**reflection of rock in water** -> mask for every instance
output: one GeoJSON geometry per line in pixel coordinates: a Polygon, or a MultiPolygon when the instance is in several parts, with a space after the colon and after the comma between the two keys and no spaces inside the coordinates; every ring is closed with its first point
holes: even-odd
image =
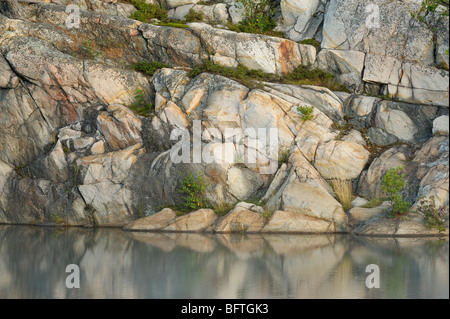
{"type": "Polygon", "coordinates": [[[0,226],[0,298],[169,298],[365,298],[448,297],[448,241],[435,238],[422,239],[400,238],[358,238],[342,235],[322,236],[308,235],[216,235],[168,233],[129,233],[114,229],[57,229],[11,226],[0,226]],[[81,266],[81,289],[69,290],[65,288],[65,266],[73,263],[81,266]],[[365,286],[366,266],[373,263],[380,266],[381,290],[368,290],[365,286]]]}

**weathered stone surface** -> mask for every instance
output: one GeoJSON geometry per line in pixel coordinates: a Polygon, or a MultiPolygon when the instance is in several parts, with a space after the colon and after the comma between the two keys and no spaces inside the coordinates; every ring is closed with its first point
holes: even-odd
{"type": "Polygon", "coordinates": [[[90,184],[102,181],[110,180],[118,183],[126,179],[128,172],[134,163],[137,161],[138,157],[142,155],[143,151],[140,144],[138,144],[124,150],[100,155],[93,155],[81,158],[76,161],[80,171],[80,177],[83,184],[90,184]]]}
{"type": "Polygon", "coordinates": [[[348,88],[354,91],[360,92],[363,90],[362,75],[364,67],[365,57],[365,53],[358,51],[351,51],[331,50],[325,49],[321,50],[317,58],[318,66],[319,68],[336,75],[336,82],[343,84],[348,88]]]}
{"type": "MultiPolygon", "coordinates": [[[[433,47],[433,33],[425,25],[413,20],[410,11],[417,11],[421,3],[414,1],[402,2],[398,1],[378,0],[372,2],[372,8],[362,4],[357,0],[330,0],[325,15],[323,31],[324,37],[321,47],[343,50],[355,50],[382,56],[388,56],[398,59],[404,57],[409,60],[421,61],[425,64],[434,64],[433,47]]],[[[387,71],[392,69],[386,66],[387,71]]]]}
{"type": "Polygon", "coordinates": [[[396,232],[398,222],[394,219],[386,218],[381,216],[377,218],[372,218],[368,223],[364,223],[360,226],[355,229],[354,232],[359,235],[376,236],[394,236],[396,232]]]}
{"type": "Polygon", "coordinates": [[[367,204],[369,201],[361,197],[357,196],[351,203],[352,207],[361,207],[367,204]]]}
{"type": "Polygon", "coordinates": [[[311,164],[303,157],[299,151],[295,151],[289,158],[289,162],[290,166],[288,171],[279,171],[275,177],[274,182],[276,181],[277,185],[269,188],[270,193],[267,193],[264,198],[268,199],[267,208],[274,211],[279,210],[302,213],[308,216],[332,222],[336,231],[345,231],[347,228],[347,217],[342,207],[333,196],[333,193],[330,187],[311,164]],[[282,183],[280,181],[281,177],[277,175],[285,176],[282,183]]]}
{"type": "MultiPolygon", "coordinates": [[[[258,232],[264,229],[266,210],[278,211],[271,227],[300,231],[349,231],[348,218],[325,178],[356,179],[360,195],[370,198],[380,197],[381,180],[387,169],[406,163],[407,187],[402,193],[417,211],[420,198],[435,196],[438,207],[448,205],[448,129],[439,130],[440,116],[448,116],[448,72],[434,66],[446,62],[442,55],[449,34],[442,26],[448,25],[448,18],[429,13],[425,18],[436,33],[429,42],[430,31],[409,17],[402,16],[396,25],[392,14],[406,12],[415,6],[410,2],[375,0],[381,10],[394,9],[382,17],[380,30],[367,30],[364,21],[368,12],[354,0],[309,1],[297,0],[281,1],[281,8],[276,15],[278,29],[295,41],[268,36],[233,32],[222,26],[215,28],[204,23],[192,23],[185,29],[145,24],[126,18],[132,7],[112,1],[74,0],[82,9],[80,29],[67,29],[65,6],[40,3],[26,6],[24,21],[0,16],[0,221],[26,223],[50,222],[52,216],[60,216],[67,225],[95,224],[116,226],[126,224],[139,215],[151,215],[162,206],[181,205],[180,184],[186,172],[201,172],[209,184],[204,195],[213,207],[222,207],[266,192],[267,208],[241,203],[232,211],[237,219],[222,226],[230,231],[258,232]],[[319,66],[336,75],[337,80],[356,90],[364,89],[367,94],[386,95],[414,103],[405,103],[329,90],[320,87],[262,83],[251,89],[223,76],[203,74],[191,79],[186,68],[202,63],[204,58],[232,68],[241,63],[249,68],[282,75],[301,65],[319,66]],[[190,147],[202,147],[214,163],[173,163],[170,150],[177,142],[169,138],[175,128],[189,130],[190,147]],[[367,128],[369,141],[384,145],[399,141],[409,143],[397,151],[403,156],[382,154],[358,180],[367,158],[364,148],[367,128]],[[262,146],[257,162],[246,162],[248,153],[257,149],[252,131],[259,129],[278,129],[278,144],[262,146]],[[150,118],[136,116],[124,106],[135,103],[136,90],[142,90],[146,103],[155,103],[155,114],[150,118]],[[160,61],[175,67],[158,70],[152,77],[131,70],[128,66],[141,61],[160,61]],[[321,24],[325,15],[322,49],[317,60],[315,47],[296,43],[306,37],[322,40],[321,24]],[[240,145],[222,142],[230,128],[238,135],[250,137],[240,145]],[[314,106],[313,120],[303,121],[298,106],[314,106]],[[202,126],[201,144],[191,138],[199,122],[202,126]],[[290,155],[288,161],[280,166],[275,154],[290,155]],[[348,125],[356,129],[348,132],[335,129],[348,125]],[[330,42],[330,29],[335,41],[346,40],[336,45],[330,42]],[[288,223],[289,217],[302,223],[288,223]],[[335,168],[345,171],[333,175],[335,168]]],[[[205,21],[226,24],[228,18],[239,19],[234,1],[208,5],[181,2],[169,12],[181,18],[193,8],[204,13],[205,21]]],[[[174,219],[164,227],[169,231],[215,231],[212,212],[191,214],[174,219]]],[[[415,232],[423,220],[414,217],[414,225],[395,225],[402,233],[415,232]]]]}
{"type": "Polygon", "coordinates": [[[394,135],[387,133],[384,129],[380,128],[370,127],[368,131],[368,137],[373,144],[380,146],[388,146],[393,144],[397,142],[399,140],[394,135]]]}
{"type": "Polygon", "coordinates": [[[345,113],[353,117],[360,117],[364,118],[371,114],[373,110],[377,103],[381,101],[381,99],[374,97],[359,95],[353,95],[350,100],[347,104],[345,108],[345,113]]]}
{"type": "Polygon", "coordinates": [[[214,227],[214,232],[221,233],[256,233],[261,231],[264,224],[264,219],[260,213],[254,212],[238,205],[238,206],[226,215],[219,220],[217,222],[214,227]]]}
{"type": "Polygon", "coordinates": [[[298,233],[325,233],[334,232],[334,228],[332,223],[330,222],[315,218],[310,217],[297,212],[280,211],[276,211],[272,216],[267,224],[263,227],[263,232],[275,232],[298,233]]]}
{"type": "Polygon", "coordinates": [[[123,229],[129,231],[157,231],[162,229],[168,226],[170,222],[176,219],[176,212],[169,208],[166,208],[158,213],[144,218],[139,219],[130,223],[126,225],[123,229]]]}
{"type": "Polygon", "coordinates": [[[324,17],[325,5],[326,1],[318,0],[309,1],[305,0],[282,0],[281,3],[282,24],[281,28],[287,37],[295,41],[298,41],[306,39],[314,38],[318,32],[324,17]]]}
{"type": "Polygon", "coordinates": [[[380,216],[372,219],[365,223],[363,223],[355,229],[355,233],[359,235],[374,236],[416,237],[417,236],[449,236],[448,223],[444,232],[434,228],[430,229],[426,227],[423,222],[423,215],[411,213],[404,220],[396,218],[389,218],[380,216]]]}
{"type": "Polygon", "coordinates": [[[427,198],[435,197],[435,203],[438,208],[448,205],[449,201],[449,140],[447,136],[439,136],[431,139],[416,153],[413,162],[418,165],[415,176],[420,181],[418,191],[413,208],[417,208],[422,197],[427,198]]]}
{"type": "MultiPolygon", "coordinates": [[[[299,103],[299,105],[311,105],[318,109],[334,121],[341,123],[344,117],[342,101],[332,92],[327,88],[312,86],[300,86],[277,84],[266,83],[267,87],[287,96],[295,98],[299,103]]],[[[278,93],[274,92],[272,93],[276,94],[278,93]]]]}
{"type": "Polygon", "coordinates": [[[346,180],[355,179],[359,177],[369,159],[370,153],[359,143],[344,141],[332,141],[319,145],[315,155],[314,165],[316,168],[325,179],[337,179],[346,180]]]}
{"type": "Polygon", "coordinates": [[[117,151],[134,145],[142,142],[141,132],[142,126],[141,120],[134,115],[132,111],[121,105],[111,105],[107,108],[109,112],[101,112],[97,118],[97,125],[99,130],[105,137],[106,141],[111,149],[117,151]]]}
{"type": "Polygon", "coordinates": [[[64,182],[68,179],[69,175],[69,170],[62,145],[59,140],[49,155],[44,159],[43,164],[48,179],[57,183],[60,182],[64,182]]]}
{"type": "Polygon", "coordinates": [[[373,218],[381,215],[385,215],[388,210],[389,210],[390,206],[389,202],[384,202],[383,204],[377,207],[370,208],[358,207],[353,208],[349,211],[349,215],[350,221],[354,223],[358,223],[365,222],[373,218]]]}
{"type": "Polygon", "coordinates": [[[259,174],[252,171],[248,169],[239,166],[235,166],[228,171],[228,177],[227,184],[229,188],[229,192],[239,200],[243,200],[247,199],[257,191],[264,183],[262,179],[259,174]]]}
{"type": "Polygon", "coordinates": [[[202,0],[166,0],[166,3],[169,8],[173,8],[189,4],[195,4],[201,1],[202,0]]]}
{"type": "Polygon", "coordinates": [[[448,136],[449,134],[449,116],[441,116],[434,120],[433,125],[433,135],[441,135],[448,136]]]}
{"type": "Polygon", "coordinates": [[[222,3],[211,5],[192,5],[192,4],[180,6],[168,11],[168,17],[172,19],[181,20],[185,20],[187,15],[190,10],[203,14],[203,21],[210,23],[227,24],[230,17],[227,9],[227,5],[222,3]]]}
{"type": "Polygon", "coordinates": [[[213,210],[209,209],[202,209],[195,212],[179,217],[174,220],[169,222],[169,225],[163,228],[162,231],[179,232],[202,232],[213,225],[217,218],[217,216],[213,210]]]}
{"type": "Polygon", "coordinates": [[[448,106],[448,83],[449,75],[448,71],[441,70],[416,63],[407,62],[403,62],[391,56],[386,56],[367,54],[363,79],[363,81],[380,83],[388,85],[388,93],[390,97],[394,97],[406,101],[433,105],[448,106]]]}
{"type": "Polygon", "coordinates": [[[6,60],[0,54],[0,88],[13,88],[17,86],[19,82],[19,79],[14,73],[11,69],[6,60]]]}
{"type": "Polygon", "coordinates": [[[343,141],[351,142],[363,145],[367,145],[367,142],[359,131],[353,129],[342,138],[343,141]]]}
{"type": "Polygon", "coordinates": [[[364,172],[361,176],[358,186],[358,194],[367,198],[372,199],[381,198],[383,194],[381,188],[382,184],[382,180],[385,175],[389,169],[394,168],[405,165],[407,161],[406,151],[395,147],[390,149],[385,152],[379,157],[373,161],[368,170],[364,172]]]}
{"type": "Polygon", "coordinates": [[[407,142],[414,142],[415,136],[419,131],[414,123],[406,113],[400,110],[396,110],[388,109],[386,105],[383,105],[377,114],[376,120],[377,126],[383,129],[388,133],[396,137],[400,140],[407,142]]]}

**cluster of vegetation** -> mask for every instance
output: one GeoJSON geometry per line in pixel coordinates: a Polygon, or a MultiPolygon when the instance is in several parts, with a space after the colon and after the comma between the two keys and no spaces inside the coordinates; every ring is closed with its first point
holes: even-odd
{"type": "Polygon", "coordinates": [[[176,28],[179,28],[186,29],[190,27],[186,24],[180,21],[165,20],[158,23],[156,25],[160,26],[164,26],[176,28]]]}
{"type": "Polygon", "coordinates": [[[237,0],[237,3],[241,5],[243,9],[243,13],[244,17],[242,21],[237,25],[229,25],[230,29],[237,32],[241,32],[262,34],[266,34],[271,32],[277,25],[274,18],[274,15],[276,11],[276,2],[273,0],[262,0],[258,1],[250,0],[237,0]]]}
{"type": "Polygon", "coordinates": [[[150,103],[145,103],[144,92],[140,89],[138,89],[135,94],[135,98],[136,102],[129,107],[130,109],[134,111],[135,114],[146,117],[150,116],[150,115],[154,110],[154,104],[150,103]]]}
{"type": "Polygon", "coordinates": [[[302,121],[306,121],[311,120],[314,118],[314,106],[310,106],[302,105],[297,107],[297,111],[302,113],[302,121]]]}
{"type": "MultiPolygon", "coordinates": [[[[420,8],[416,11],[410,11],[412,17],[416,19],[422,23],[426,24],[431,30],[436,31],[436,28],[431,25],[427,20],[426,22],[425,15],[430,12],[435,13],[440,5],[443,9],[440,14],[442,16],[449,16],[449,0],[423,0],[420,8]]],[[[448,66],[444,64],[440,65],[437,65],[438,68],[442,68],[448,71],[448,66]]],[[[449,55],[449,49],[446,49],[446,54],[449,55]]]]}
{"type": "Polygon", "coordinates": [[[261,212],[261,216],[264,220],[264,223],[267,224],[270,220],[272,218],[273,212],[269,210],[265,210],[262,214],[261,212]]]}
{"type": "Polygon", "coordinates": [[[425,226],[429,229],[436,228],[441,232],[445,231],[444,223],[445,221],[444,217],[445,217],[448,208],[444,206],[438,209],[435,202],[435,198],[436,197],[432,196],[428,199],[422,198],[420,202],[421,206],[418,207],[418,210],[424,214],[424,218],[425,226]]]}
{"type": "Polygon", "coordinates": [[[89,59],[93,60],[103,53],[101,51],[97,49],[96,45],[90,40],[89,39],[82,42],[82,46],[86,49],[88,56],[89,59]]]}
{"type": "Polygon", "coordinates": [[[348,89],[344,86],[335,82],[334,81],[335,76],[322,70],[315,68],[304,66],[299,66],[290,73],[283,75],[279,75],[266,73],[260,70],[252,70],[242,65],[235,68],[227,67],[218,64],[214,64],[212,61],[206,60],[202,64],[193,68],[189,75],[192,78],[202,73],[208,73],[220,75],[236,80],[246,86],[251,87],[255,87],[255,81],[273,82],[278,83],[300,85],[312,85],[326,87],[333,91],[343,91],[348,92],[348,89]]]}
{"type": "Polygon", "coordinates": [[[65,218],[63,218],[56,213],[52,213],[50,217],[53,223],[57,225],[65,225],[66,223],[64,219],[65,218]]]}
{"type": "Polygon", "coordinates": [[[191,22],[199,22],[204,20],[204,16],[202,12],[196,11],[195,10],[191,8],[188,13],[184,18],[186,22],[190,23],[191,22]]]}
{"type": "Polygon", "coordinates": [[[321,44],[318,40],[314,39],[307,39],[299,42],[300,44],[304,44],[311,45],[315,47],[318,53],[321,49],[321,44]]]}
{"type": "Polygon", "coordinates": [[[369,201],[369,202],[362,206],[362,208],[372,208],[380,206],[384,201],[386,199],[382,198],[377,198],[369,201]]]}
{"type": "Polygon", "coordinates": [[[182,187],[180,191],[183,196],[184,204],[184,208],[196,210],[208,207],[208,203],[205,197],[205,191],[208,185],[203,175],[199,172],[197,173],[188,173],[182,181],[182,187]]]}
{"type": "Polygon", "coordinates": [[[393,217],[400,215],[405,215],[412,205],[403,199],[400,193],[406,185],[405,174],[401,172],[404,170],[404,166],[399,166],[399,167],[391,169],[386,173],[383,179],[382,185],[382,189],[387,195],[391,208],[390,216],[393,217]]]}
{"type": "Polygon", "coordinates": [[[188,13],[185,18],[185,21],[175,21],[168,19],[168,15],[167,10],[163,7],[157,4],[149,4],[144,1],[146,0],[131,0],[131,3],[136,7],[136,11],[131,14],[129,18],[140,21],[146,23],[151,23],[155,19],[160,20],[156,25],[162,26],[166,26],[178,28],[188,28],[188,25],[185,23],[192,22],[202,21],[204,18],[203,14],[192,9],[188,13]]]}
{"type": "Polygon", "coordinates": [[[449,16],[449,0],[423,0],[421,6],[418,11],[412,11],[410,12],[412,17],[417,19],[421,22],[425,23],[424,15],[428,12],[436,12],[437,8],[441,5],[447,8],[440,14],[443,16],[449,16]]]}
{"type": "Polygon", "coordinates": [[[336,179],[332,179],[331,181],[331,185],[336,196],[339,201],[342,205],[345,211],[349,210],[352,206],[352,202],[354,198],[353,189],[352,183],[351,180],[336,179]]]}
{"type": "Polygon", "coordinates": [[[280,150],[279,159],[279,166],[286,163],[287,164],[289,159],[290,153],[290,152],[289,148],[286,147],[282,147],[280,150]]]}
{"type": "Polygon", "coordinates": [[[154,74],[158,69],[166,68],[170,67],[168,65],[158,62],[148,62],[144,61],[146,62],[141,62],[137,63],[132,66],[135,71],[141,72],[149,76],[153,76],[154,74]]]}
{"type": "Polygon", "coordinates": [[[157,4],[148,4],[143,0],[130,0],[137,10],[130,15],[130,18],[136,20],[146,23],[150,23],[152,19],[163,20],[167,18],[167,13],[166,9],[162,7],[157,4]]]}

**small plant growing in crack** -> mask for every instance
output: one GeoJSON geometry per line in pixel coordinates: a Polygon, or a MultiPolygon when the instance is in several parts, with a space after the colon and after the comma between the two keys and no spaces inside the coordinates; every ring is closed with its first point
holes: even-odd
{"type": "Polygon", "coordinates": [[[297,111],[302,113],[302,121],[306,122],[306,121],[314,119],[314,106],[310,106],[302,105],[297,107],[297,111]]]}
{"type": "Polygon", "coordinates": [[[399,166],[399,167],[391,169],[386,173],[383,179],[382,185],[382,189],[387,195],[390,203],[391,209],[390,216],[394,217],[398,215],[403,216],[407,213],[411,206],[412,205],[404,200],[400,194],[400,192],[406,185],[405,174],[401,172],[404,170],[404,166],[399,166]]]}

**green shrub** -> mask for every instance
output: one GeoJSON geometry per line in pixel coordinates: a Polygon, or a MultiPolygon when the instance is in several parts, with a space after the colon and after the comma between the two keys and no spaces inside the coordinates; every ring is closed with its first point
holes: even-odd
{"type": "Polygon", "coordinates": [[[204,20],[204,16],[202,12],[196,11],[195,10],[191,8],[188,13],[185,17],[185,21],[188,22],[197,22],[202,21],[204,20]]]}
{"type": "Polygon", "coordinates": [[[204,177],[201,173],[192,174],[194,173],[188,173],[182,181],[182,185],[181,193],[183,194],[184,206],[189,209],[200,209],[208,207],[207,201],[205,197],[205,191],[207,187],[207,183],[204,177]]]}
{"type": "Polygon", "coordinates": [[[163,20],[167,18],[167,13],[165,9],[156,4],[148,4],[143,0],[131,0],[132,4],[134,5],[137,10],[129,16],[130,18],[136,20],[146,23],[150,23],[151,19],[156,19],[163,20]]]}
{"type": "Polygon", "coordinates": [[[140,89],[138,89],[135,94],[135,98],[136,102],[132,105],[129,108],[134,111],[135,114],[147,117],[152,113],[154,109],[154,105],[150,103],[145,103],[144,92],[140,89]]]}
{"type": "Polygon", "coordinates": [[[66,223],[64,219],[56,213],[52,213],[54,214],[51,214],[50,219],[51,217],[52,222],[58,225],[64,225],[66,223]]]}
{"type": "Polygon", "coordinates": [[[321,43],[315,39],[307,39],[299,42],[300,44],[304,44],[311,45],[315,47],[318,53],[321,49],[321,43]]]}
{"type": "Polygon", "coordinates": [[[429,229],[436,228],[441,232],[445,231],[444,222],[445,222],[444,218],[448,208],[444,206],[440,208],[436,208],[435,198],[436,197],[432,196],[428,199],[422,198],[420,202],[421,207],[419,205],[418,210],[424,214],[424,220],[425,226],[429,229]]]}
{"type": "Polygon", "coordinates": [[[165,64],[158,62],[140,62],[133,65],[133,69],[139,72],[142,72],[146,74],[146,75],[153,76],[156,71],[157,70],[163,68],[168,68],[169,66],[165,64]]]}
{"type": "Polygon", "coordinates": [[[252,0],[237,0],[237,2],[241,4],[244,10],[244,19],[239,25],[241,32],[256,33],[265,33],[271,31],[277,25],[274,19],[274,15],[276,11],[275,1],[271,0],[262,0],[258,1],[252,0]]]}
{"type": "Polygon", "coordinates": [[[383,205],[384,199],[382,198],[376,198],[371,200],[367,203],[362,206],[362,208],[374,208],[380,206],[382,203],[383,205]]]}
{"type": "Polygon", "coordinates": [[[345,86],[338,84],[334,81],[334,75],[330,74],[319,69],[314,69],[304,66],[297,67],[293,72],[284,75],[280,75],[265,73],[260,70],[251,70],[242,65],[238,65],[236,68],[226,67],[219,64],[215,64],[209,60],[205,60],[202,64],[194,67],[189,74],[191,78],[195,77],[202,73],[210,73],[224,76],[235,80],[246,86],[251,87],[255,86],[255,81],[273,82],[297,85],[310,85],[326,87],[333,91],[343,91],[348,92],[345,86]]]}
{"type": "Polygon", "coordinates": [[[390,169],[385,175],[383,179],[382,188],[384,192],[386,192],[391,205],[391,216],[393,217],[397,215],[404,215],[409,210],[411,206],[408,202],[404,201],[402,197],[399,193],[406,185],[405,174],[401,172],[404,170],[404,165],[396,168],[390,169]]]}
{"type": "Polygon", "coordinates": [[[273,215],[273,212],[268,210],[265,210],[262,214],[261,212],[261,216],[264,220],[264,223],[267,224],[269,222],[273,215]]]}
{"type": "Polygon", "coordinates": [[[86,50],[88,54],[88,58],[92,60],[95,60],[98,56],[102,54],[102,52],[96,48],[97,46],[89,39],[85,41],[83,41],[82,45],[86,50]]]}
{"type": "Polygon", "coordinates": [[[156,24],[156,25],[160,26],[164,26],[176,28],[181,28],[185,29],[190,27],[186,24],[179,22],[167,21],[163,21],[156,24]]]}
{"type": "Polygon", "coordinates": [[[298,111],[302,113],[302,121],[306,121],[311,120],[314,118],[314,106],[311,106],[309,107],[305,105],[303,105],[297,107],[297,111],[298,111]]]}
{"type": "Polygon", "coordinates": [[[283,164],[288,163],[289,158],[290,154],[290,149],[286,147],[282,147],[280,151],[279,162],[279,166],[281,166],[283,164]]]}
{"type": "Polygon", "coordinates": [[[449,1],[447,0],[423,0],[421,6],[418,11],[412,11],[410,12],[412,17],[418,19],[421,23],[426,23],[425,18],[424,20],[423,14],[429,12],[435,12],[439,5],[443,5],[447,8],[440,14],[443,16],[449,16],[449,1]]]}
{"type": "Polygon", "coordinates": [[[298,67],[292,72],[284,76],[283,82],[287,84],[304,85],[310,85],[327,87],[332,91],[339,91],[350,92],[344,85],[336,83],[334,75],[317,68],[314,68],[302,65],[298,67]]]}

